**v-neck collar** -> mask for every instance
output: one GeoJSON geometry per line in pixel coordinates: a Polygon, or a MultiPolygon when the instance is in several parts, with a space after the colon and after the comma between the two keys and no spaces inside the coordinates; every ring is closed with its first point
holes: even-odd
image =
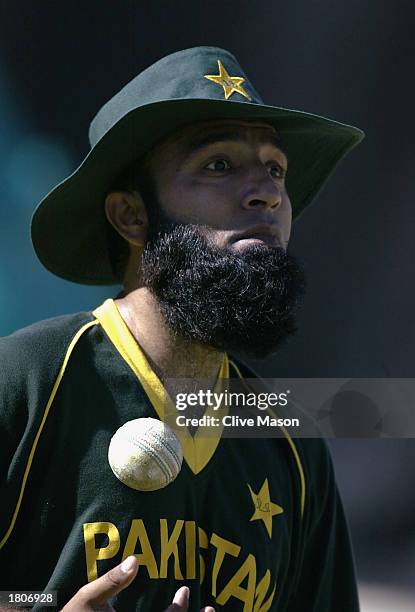
{"type": "MultiPolygon", "coordinates": [[[[135,374],[141,384],[160,420],[165,421],[165,405],[166,401],[173,404],[159,378],[150,365],[137,341],[135,340],[123,319],[113,299],[108,299],[99,307],[92,312],[121,356],[135,374]]],[[[194,474],[199,474],[212,458],[219,444],[223,429],[223,425],[214,428],[214,434],[211,430],[207,436],[199,429],[193,437],[186,427],[178,427],[175,432],[181,442],[184,459],[194,474]]],[[[229,379],[229,364],[228,355],[224,353],[223,359],[218,378],[217,386],[221,386],[222,379],[229,379]]],[[[209,406],[205,413],[207,417],[215,415],[213,407],[209,406]]]]}

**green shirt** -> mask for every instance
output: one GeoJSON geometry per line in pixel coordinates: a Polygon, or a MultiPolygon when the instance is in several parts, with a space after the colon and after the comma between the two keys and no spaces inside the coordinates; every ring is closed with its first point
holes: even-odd
{"type": "MultiPolygon", "coordinates": [[[[174,482],[160,490],[148,492],[133,490],[115,478],[107,459],[110,438],[125,422],[141,417],[160,418],[159,390],[160,383],[121,318],[112,299],[92,313],[78,313],[41,322],[0,340],[0,577],[0,590],[57,590],[60,609],[82,585],[108,571],[131,553],[139,560],[138,575],[131,585],[111,602],[118,612],[163,612],[180,586],[187,583],[191,592],[189,611],[211,604],[217,610],[295,612],[355,612],[359,609],[348,531],[335,482],[331,460],[325,443],[318,439],[249,439],[221,438],[207,445],[202,440],[186,441],[182,470],[174,482]]],[[[229,361],[229,376],[254,376],[244,365],[229,361]]]]}

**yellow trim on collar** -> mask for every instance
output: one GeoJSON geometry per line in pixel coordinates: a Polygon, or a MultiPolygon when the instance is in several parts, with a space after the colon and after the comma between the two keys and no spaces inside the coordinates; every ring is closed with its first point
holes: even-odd
{"type": "MultiPolygon", "coordinates": [[[[99,307],[93,313],[100,323],[112,343],[137,377],[144,389],[160,420],[165,421],[165,402],[170,404],[169,409],[175,409],[172,400],[168,396],[162,383],[151,367],[142,350],[132,335],[121,315],[113,299],[108,299],[99,307]]],[[[209,431],[209,436],[198,430],[193,437],[186,427],[180,427],[175,431],[181,443],[185,461],[194,474],[200,473],[213,456],[219,444],[223,430],[223,426],[215,428],[215,434],[209,431]]],[[[219,375],[215,392],[221,384],[221,379],[229,379],[229,361],[225,352],[219,375]]],[[[214,416],[213,407],[209,407],[206,411],[207,416],[214,416]]]]}

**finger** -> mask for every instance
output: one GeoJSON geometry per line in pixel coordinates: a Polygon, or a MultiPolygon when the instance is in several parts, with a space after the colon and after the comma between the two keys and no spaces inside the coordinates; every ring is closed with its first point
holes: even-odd
{"type": "Polygon", "coordinates": [[[188,586],[184,586],[177,590],[172,603],[164,612],[187,612],[190,592],[188,586]]]}
{"type": "Polygon", "coordinates": [[[215,612],[214,608],[210,606],[207,606],[203,608],[199,611],[202,612],[215,612]]]}
{"type": "Polygon", "coordinates": [[[173,600],[173,604],[175,604],[183,607],[183,606],[187,607],[185,609],[187,610],[189,599],[190,592],[188,587],[186,586],[182,586],[176,593],[173,600]]]}
{"type": "Polygon", "coordinates": [[[129,556],[120,564],[99,578],[83,587],[79,592],[83,602],[101,606],[105,604],[107,600],[114,596],[128,586],[136,576],[138,569],[138,563],[135,556],[129,556]]]}

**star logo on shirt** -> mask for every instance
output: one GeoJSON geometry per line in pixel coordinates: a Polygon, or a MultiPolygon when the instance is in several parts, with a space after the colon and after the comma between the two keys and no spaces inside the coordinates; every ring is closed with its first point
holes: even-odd
{"type": "Polygon", "coordinates": [[[247,485],[249,489],[255,509],[253,514],[250,519],[250,521],[259,520],[263,521],[270,538],[272,537],[272,522],[273,516],[280,514],[284,512],[283,508],[277,504],[273,503],[270,498],[268,479],[266,478],[259,492],[255,493],[249,484],[247,485]]]}
{"type": "Polygon", "coordinates": [[[245,80],[244,78],[235,76],[230,76],[226,69],[220,60],[217,60],[218,65],[219,73],[218,75],[204,75],[205,78],[212,81],[217,84],[223,87],[224,94],[226,101],[234,93],[239,93],[250,101],[251,101],[251,98],[246,91],[242,86],[245,80]]]}

